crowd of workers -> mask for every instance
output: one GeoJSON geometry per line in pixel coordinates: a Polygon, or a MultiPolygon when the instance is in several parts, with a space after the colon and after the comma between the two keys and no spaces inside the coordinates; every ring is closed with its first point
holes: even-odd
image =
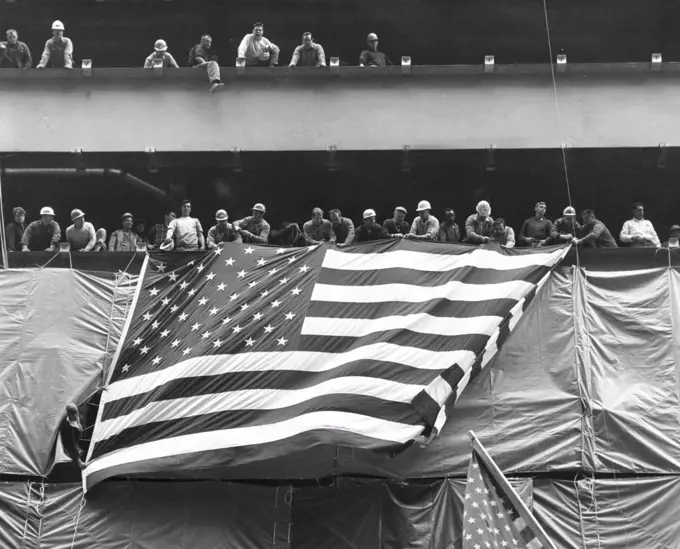
{"type": "MultiPolygon", "coordinates": [[[[431,204],[425,200],[418,202],[415,216],[410,223],[406,221],[407,209],[401,206],[395,208],[392,217],[379,224],[374,209],[366,209],[358,226],[336,209],[330,210],[328,220],[321,208],[314,208],[310,219],[301,227],[297,223],[288,224],[279,231],[273,231],[265,219],[266,209],[262,203],[254,204],[251,215],[231,223],[226,209],[216,211],[214,224],[205,235],[201,221],[192,216],[191,201],[185,200],[182,204],[179,218],[174,211],[166,211],[164,220],[147,231],[144,223],[136,223],[131,212],[121,215],[121,228],[114,231],[107,240],[107,231],[102,228],[97,229],[85,219],[85,213],[79,209],[73,209],[70,215],[73,224],[66,229],[64,242],[53,209],[47,206],[40,210],[40,219],[26,225],[26,211],[21,207],[14,208],[12,221],[5,228],[7,251],[39,251],[56,252],[62,248],[80,252],[99,251],[171,250],[186,251],[213,249],[224,242],[236,242],[298,246],[328,244],[342,248],[355,243],[395,238],[481,245],[493,244],[510,248],[517,246],[539,247],[563,243],[599,248],[617,248],[617,242],[605,225],[598,219],[592,209],[582,210],[580,224],[573,206],[565,207],[562,217],[552,222],[546,216],[546,202],[537,202],[533,216],[525,220],[517,234],[501,217],[491,218],[491,205],[486,201],[478,202],[475,213],[466,218],[463,230],[457,224],[454,210],[446,207],[441,223],[431,212],[431,204]]],[[[668,239],[662,244],[651,222],[644,217],[644,205],[637,202],[633,205],[631,218],[624,223],[619,235],[620,242],[631,247],[679,247],[680,226],[672,225],[668,239]]]]}
{"type": "MultiPolygon", "coordinates": [[[[257,21],[253,26],[252,32],[245,35],[237,49],[237,64],[248,66],[279,66],[280,48],[264,36],[264,25],[257,21]]],[[[72,69],[74,45],[68,37],[64,36],[65,28],[61,21],[54,21],[52,25],[52,37],[46,41],[40,60],[36,68],[72,69]]],[[[218,91],[222,86],[218,56],[212,51],[212,36],[204,34],[197,45],[192,48],[188,57],[188,66],[206,68],[211,86],[211,92],[218,91]]],[[[34,65],[30,49],[26,43],[19,41],[19,35],[16,29],[9,29],[6,33],[7,40],[0,42],[0,68],[12,68],[29,69],[34,65]]],[[[288,66],[325,67],[327,57],[321,44],[315,43],[311,32],[304,32],[300,43],[293,52],[288,66]]],[[[382,52],[378,50],[378,36],[374,33],[369,33],[366,48],[360,52],[358,66],[375,67],[393,65],[392,61],[382,52]]],[[[179,68],[179,64],[168,50],[168,46],[165,40],[159,38],[154,45],[154,50],[144,61],[144,68],[162,67],[167,68],[179,68]]]]}

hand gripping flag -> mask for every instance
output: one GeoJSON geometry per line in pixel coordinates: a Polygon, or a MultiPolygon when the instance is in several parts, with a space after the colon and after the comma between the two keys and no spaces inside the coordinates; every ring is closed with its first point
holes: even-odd
{"type": "Polygon", "coordinates": [[[84,475],[86,488],[109,476],[180,471],[250,463],[326,443],[387,452],[400,451],[421,436],[433,436],[443,427],[449,409],[472,378],[491,360],[555,265],[563,258],[567,248],[492,251],[468,246],[393,240],[367,243],[341,250],[324,246],[288,249],[232,243],[206,254],[158,254],[149,257],[102,396],[84,475]]]}

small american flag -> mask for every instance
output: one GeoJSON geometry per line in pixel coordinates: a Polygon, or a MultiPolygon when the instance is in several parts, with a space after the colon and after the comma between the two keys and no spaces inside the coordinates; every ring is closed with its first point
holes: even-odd
{"type": "Polygon", "coordinates": [[[289,249],[231,243],[205,255],[159,254],[151,255],[107,385],[103,393],[84,476],[86,487],[113,475],[167,472],[244,464],[323,444],[339,444],[379,451],[400,451],[421,436],[433,436],[446,420],[446,407],[453,403],[472,377],[491,360],[566,249],[492,251],[464,246],[392,240],[368,243],[341,250],[324,246],[289,249]]]}
{"type": "Polygon", "coordinates": [[[486,549],[505,548],[512,549],[523,548],[538,549],[544,547],[541,543],[523,520],[491,473],[479,458],[477,452],[473,450],[468,472],[464,506],[463,527],[463,549],[486,549]]]}

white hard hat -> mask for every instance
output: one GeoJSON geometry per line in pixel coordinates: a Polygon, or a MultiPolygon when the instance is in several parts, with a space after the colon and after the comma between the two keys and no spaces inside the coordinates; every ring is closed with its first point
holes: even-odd
{"type": "Polygon", "coordinates": [[[45,215],[55,216],[54,210],[50,207],[43,207],[40,212],[40,216],[45,215]]]}
{"type": "Polygon", "coordinates": [[[367,42],[376,41],[378,40],[378,38],[377,34],[373,33],[369,33],[367,38],[367,42]]]}
{"type": "Polygon", "coordinates": [[[65,30],[64,26],[62,22],[58,20],[57,20],[53,22],[51,31],[52,30],[60,30],[64,31],[65,30]]]}
{"type": "Polygon", "coordinates": [[[252,208],[253,211],[259,211],[263,213],[266,213],[266,209],[264,205],[261,203],[256,203],[252,208]]]}
{"type": "Polygon", "coordinates": [[[365,219],[371,217],[376,217],[376,212],[372,209],[366,209],[363,213],[363,219],[365,219]]]}
{"type": "Polygon", "coordinates": [[[418,212],[426,210],[431,210],[431,206],[428,200],[423,200],[418,203],[417,212],[418,212]]]}
{"type": "Polygon", "coordinates": [[[576,215],[576,211],[573,207],[569,206],[563,210],[563,215],[566,216],[576,215]]]}
{"type": "Polygon", "coordinates": [[[168,50],[167,45],[165,41],[161,39],[160,39],[156,41],[154,45],[154,49],[157,51],[162,51],[164,52],[168,50]]]}
{"type": "Polygon", "coordinates": [[[228,219],[228,215],[226,211],[227,210],[221,209],[216,212],[216,213],[215,217],[216,221],[225,221],[228,219]]]}

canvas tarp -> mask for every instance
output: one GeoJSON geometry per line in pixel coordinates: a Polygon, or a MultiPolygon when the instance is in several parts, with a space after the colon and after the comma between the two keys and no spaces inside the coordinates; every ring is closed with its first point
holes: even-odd
{"type": "MultiPolygon", "coordinates": [[[[0,483],[0,543],[3,547],[59,549],[129,549],[211,549],[218,547],[245,549],[365,549],[459,549],[465,479],[402,482],[338,479],[330,486],[269,486],[228,482],[163,482],[139,481],[102,483],[83,500],[80,484],[0,483]]],[[[558,549],[676,549],[680,547],[680,524],[676,519],[680,487],[680,476],[653,476],[625,478],[557,480],[546,478],[512,480],[558,549]]]]}
{"type": "Polygon", "coordinates": [[[50,472],[57,431],[68,402],[82,403],[103,384],[105,370],[110,364],[137,282],[137,276],[49,268],[41,269],[0,271],[0,415],[0,474],[45,475],[50,472]]]}

